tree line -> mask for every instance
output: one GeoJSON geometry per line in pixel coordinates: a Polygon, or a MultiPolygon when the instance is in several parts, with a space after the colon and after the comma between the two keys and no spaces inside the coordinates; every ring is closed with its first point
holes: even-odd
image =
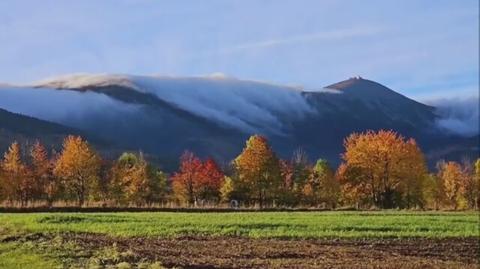
{"type": "Polygon", "coordinates": [[[303,150],[296,150],[290,160],[281,160],[275,153],[264,136],[254,135],[250,137],[241,153],[229,164],[222,167],[211,157],[203,160],[188,150],[181,155],[178,171],[169,175],[147,161],[142,153],[125,152],[116,160],[104,160],[87,141],[78,136],[66,136],[61,152],[51,153],[38,141],[24,151],[17,142],[12,143],[0,164],[0,200],[7,206],[19,205],[23,207],[41,203],[51,207],[55,202],[74,203],[79,206],[94,202],[105,206],[160,206],[168,204],[178,206],[215,206],[222,205],[254,207],[308,207],[331,208],[345,207],[368,208],[470,209],[478,209],[480,205],[480,158],[474,163],[466,160],[461,163],[450,161],[439,161],[434,172],[428,171],[424,155],[413,138],[407,139],[393,131],[380,130],[352,134],[345,139],[341,165],[335,170],[324,158],[311,163],[303,150]]]}

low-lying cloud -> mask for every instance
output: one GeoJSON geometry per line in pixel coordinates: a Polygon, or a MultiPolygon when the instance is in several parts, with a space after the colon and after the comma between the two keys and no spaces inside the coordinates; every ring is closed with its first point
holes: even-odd
{"type": "Polygon", "coordinates": [[[468,98],[443,99],[439,99],[428,101],[427,103],[436,107],[437,114],[441,117],[436,122],[439,127],[452,133],[467,136],[471,136],[479,134],[480,117],[479,114],[479,96],[473,96],[468,98]]]}
{"type": "Polygon", "coordinates": [[[139,106],[124,103],[113,99],[105,95],[87,91],[83,92],[67,90],[24,88],[6,87],[8,88],[0,88],[0,107],[9,111],[53,122],[80,129],[93,125],[93,121],[99,117],[110,119],[120,118],[126,114],[136,112],[139,108],[139,106]]]}
{"type": "Polygon", "coordinates": [[[284,132],[283,128],[286,120],[294,120],[302,117],[306,114],[313,111],[301,94],[300,90],[296,88],[254,81],[241,80],[228,77],[222,74],[217,74],[204,77],[183,77],[151,76],[103,75],[77,74],[51,79],[34,84],[38,87],[67,88],[79,88],[91,86],[117,85],[134,89],[141,92],[151,93],[158,98],[196,115],[229,127],[233,127],[248,132],[254,132],[263,131],[280,134],[284,132]]]}

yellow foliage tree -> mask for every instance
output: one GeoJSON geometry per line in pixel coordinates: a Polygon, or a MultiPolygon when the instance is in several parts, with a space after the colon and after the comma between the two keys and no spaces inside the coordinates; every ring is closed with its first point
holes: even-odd
{"type": "Polygon", "coordinates": [[[230,200],[232,192],[234,191],[234,187],[233,182],[231,178],[227,176],[225,176],[223,184],[220,189],[220,193],[221,201],[223,202],[227,202],[230,200]]]}
{"type": "Polygon", "coordinates": [[[21,206],[25,206],[29,200],[31,200],[33,195],[34,189],[32,182],[32,177],[29,172],[27,167],[22,161],[19,144],[15,142],[11,144],[11,145],[6,153],[5,153],[3,162],[2,163],[2,168],[4,176],[3,189],[5,193],[5,197],[10,201],[17,200],[21,202],[21,206]]]}
{"type": "Polygon", "coordinates": [[[248,140],[245,147],[240,155],[234,160],[233,164],[237,174],[238,182],[245,194],[247,199],[258,201],[260,207],[262,207],[268,202],[273,202],[275,198],[280,197],[279,192],[282,185],[282,180],[279,161],[275,154],[269,145],[265,137],[257,135],[253,135],[248,140]]]}
{"type": "Polygon", "coordinates": [[[455,209],[465,206],[465,200],[463,196],[465,185],[465,175],[463,171],[462,166],[456,162],[451,161],[447,162],[442,162],[439,166],[438,177],[441,178],[445,195],[445,199],[448,206],[452,207],[455,209]]]}
{"type": "MultiPolygon", "coordinates": [[[[356,197],[365,201],[368,196],[369,203],[383,208],[387,208],[405,206],[410,206],[403,196],[409,197],[420,192],[421,185],[420,181],[424,178],[427,170],[423,155],[413,139],[406,140],[395,132],[391,131],[380,130],[379,132],[369,131],[359,134],[355,133],[349,136],[344,142],[345,150],[342,156],[344,162],[339,170],[338,175],[343,184],[342,188],[344,191],[353,192],[354,196],[347,194],[351,198],[356,197]]],[[[416,197],[412,202],[422,199],[416,197]]]]}
{"type": "Polygon", "coordinates": [[[67,136],[63,143],[63,149],[55,164],[54,171],[55,175],[62,179],[67,195],[73,198],[77,201],[79,206],[82,206],[88,197],[90,191],[94,185],[99,173],[100,163],[100,159],[96,152],[92,149],[88,143],[79,136],[67,136]]]}

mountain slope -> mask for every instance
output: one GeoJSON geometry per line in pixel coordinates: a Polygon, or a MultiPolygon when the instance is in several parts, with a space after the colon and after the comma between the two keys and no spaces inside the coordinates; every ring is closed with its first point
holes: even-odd
{"type": "MultiPolygon", "coordinates": [[[[443,156],[440,149],[447,144],[463,153],[465,148],[455,145],[470,145],[467,138],[445,133],[436,126],[437,115],[434,108],[412,100],[376,82],[359,78],[352,78],[318,90],[308,91],[297,88],[260,82],[241,80],[225,77],[192,77],[188,78],[115,75],[76,75],[41,82],[29,87],[5,87],[0,90],[0,108],[54,122],[92,134],[123,148],[140,149],[161,158],[176,159],[186,149],[194,151],[202,156],[212,155],[218,159],[229,161],[240,152],[246,138],[255,132],[268,136],[277,152],[286,159],[298,147],[304,148],[312,158],[324,157],[338,164],[344,138],[352,132],[360,132],[370,129],[393,129],[408,137],[416,138],[429,157],[437,159],[443,156]]],[[[476,154],[478,148],[470,152],[476,154]]]]}
{"type": "MultiPolygon", "coordinates": [[[[62,142],[66,135],[72,134],[85,135],[83,132],[54,123],[37,119],[32,117],[16,114],[0,108],[0,152],[4,152],[13,141],[34,143],[33,142],[38,139],[48,146],[57,148],[62,142]]],[[[92,142],[97,142],[94,138],[92,142]]]]}

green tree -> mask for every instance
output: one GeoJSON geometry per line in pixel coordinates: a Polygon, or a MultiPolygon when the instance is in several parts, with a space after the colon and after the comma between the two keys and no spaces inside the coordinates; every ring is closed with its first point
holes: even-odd
{"type": "Polygon", "coordinates": [[[336,207],[340,192],[340,187],[338,181],[336,180],[334,171],[326,160],[318,159],[313,169],[311,176],[304,189],[304,194],[309,201],[313,205],[317,205],[323,203],[329,207],[334,209],[336,207]]]}

